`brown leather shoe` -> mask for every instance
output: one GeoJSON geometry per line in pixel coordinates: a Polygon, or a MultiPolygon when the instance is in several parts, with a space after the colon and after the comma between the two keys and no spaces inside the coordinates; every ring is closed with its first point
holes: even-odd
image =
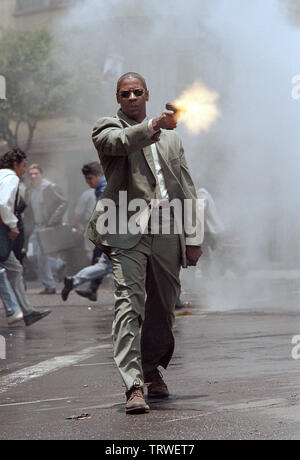
{"type": "Polygon", "coordinates": [[[157,369],[156,369],[151,372],[145,374],[145,381],[147,385],[148,395],[149,398],[165,398],[169,396],[169,393],[168,388],[165,382],[163,381],[162,376],[159,370],[157,369]]]}
{"type": "Polygon", "coordinates": [[[144,394],[142,387],[133,387],[128,391],[126,392],[126,396],[127,400],[126,405],[126,412],[127,414],[148,413],[150,409],[146,402],[145,403],[144,394]]]}

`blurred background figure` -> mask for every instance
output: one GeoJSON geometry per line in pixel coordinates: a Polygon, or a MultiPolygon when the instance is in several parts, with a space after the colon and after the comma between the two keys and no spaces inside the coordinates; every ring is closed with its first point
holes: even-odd
{"type": "Polygon", "coordinates": [[[72,221],[72,225],[73,229],[77,229],[75,234],[79,245],[83,246],[83,248],[89,260],[91,260],[94,247],[95,246],[84,237],[84,232],[94,209],[96,204],[96,200],[95,189],[89,188],[83,192],[80,196],[75,209],[72,221]]]}
{"type": "Polygon", "coordinates": [[[13,324],[23,319],[23,313],[19,305],[13,290],[8,280],[6,272],[4,268],[0,268],[0,297],[4,307],[8,324],[13,324]]]}
{"type": "MultiPolygon", "coordinates": [[[[76,293],[81,296],[87,298],[92,301],[97,301],[97,291],[105,276],[111,272],[110,260],[106,257],[101,259],[102,251],[93,245],[92,265],[98,264],[94,271],[91,267],[87,267],[81,272],[76,275],[75,285],[73,285],[72,278],[74,277],[69,277],[69,281],[65,279],[65,293],[70,288],[78,286],[84,282],[91,280],[89,287],[86,289],[80,290],[76,290],[76,293]]],[[[86,220],[84,221],[86,226],[94,209],[96,203],[104,191],[107,183],[101,167],[100,163],[95,161],[90,163],[85,164],[82,168],[82,174],[84,175],[86,183],[91,187],[94,197],[87,206],[88,210],[84,215],[86,220]]],[[[80,200],[78,206],[80,205],[80,200]]]]}
{"type": "Polygon", "coordinates": [[[25,166],[26,154],[19,149],[14,149],[5,153],[0,160],[0,262],[0,268],[5,269],[1,278],[2,295],[6,296],[5,301],[5,305],[10,304],[7,311],[8,317],[15,316],[7,321],[19,320],[23,318],[27,327],[43,318],[49,314],[51,310],[47,310],[43,312],[37,311],[31,306],[25,294],[23,276],[23,267],[15,255],[13,249],[13,242],[17,240],[20,234],[18,226],[18,218],[16,215],[16,209],[18,201],[19,187],[20,179],[25,172],[25,166]],[[5,274],[7,274],[8,279],[16,298],[15,300],[11,295],[9,286],[6,282],[5,274]],[[22,308],[22,317],[18,309],[17,304],[22,308]]]}
{"type": "Polygon", "coordinates": [[[243,251],[242,246],[236,231],[232,228],[226,228],[222,220],[212,195],[204,187],[197,190],[198,199],[203,200],[204,212],[204,231],[205,233],[203,245],[203,256],[202,263],[200,264],[202,276],[211,278],[220,276],[222,277],[229,271],[236,276],[244,276],[248,270],[243,263],[243,251]]]}
{"type": "Polygon", "coordinates": [[[38,232],[48,227],[56,227],[62,224],[64,214],[67,208],[67,202],[58,186],[44,177],[42,167],[38,164],[32,164],[28,169],[28,175],[31,183],[26,190],[26,201],[27,207],[25,213],[26,232],[30,234],[28,245],[27,256],[29,260],[35,267],[37,272],[38,278],[45,288],[39,294],[56,294],[56,284],[54,278],[55,273],[59,279],[64,277],[62,274],[65,268],[65,263],[62,259],[43,255],[38,240],[38,232]]]}
{"type": "MultiPolygon", "coordinates": [[[[111,263],[108,257],[98,248],[94,247],[92,259],[92,265],[87,266],[74,275],[65,277],[64,282],[64,286],[61,295],[63,300],[66,301],[70,292],[77,287],[84,283],[90,281],[89,288],[81,290],[76,290],[77,294],[90,300],[97,301],[97,291],[100,285],[107,274],[111,273],[111,263]]],[[[83,192],[76,207],[73,219],[73,225],[77,225],[81,231],[84,231],[95,207],[97,201],[101,196],[104,191],[107,184],[100,163],[96,162],[92,162],[82,166],[82,174],[84,175],[86,182],[91,188],[83,192]]]]}
{"type": "MultiPolygon", "coordinates": [[[[62,300],[66,301],[70,292],[77,287],[89,281],[94,282],[92,281],[97,280],[97,289],[106,275],[112,273],[112,266],[110,260],[107,255],[103,253],[97,262],[89,266],[84,268],[79,272],[72,276],[69,276],[64,279],[64,286],[62,292],[61,291],[62,300]]],[[[97,299],[97,293],[90,288],[85,291],[81,291],[77,290],[75,292],[83,297],[89,298],[89,300],[96,301],[97,299]]]]}
{"type": "Polygon", "coordinates": [[[96,204],[96,200],[95,191],[92,189],[86,189],[81,195],[75,208],[72,223],[73,227],[77,228],[81,233],[84,233],[87,224],[93,211],[96,204]]]}
{"type": "Polygon", "coordinates": [[[84,165],[82,168],[82,174],[84,175],[86,182],[90,188],[94,189],[96,201],[100,198],[106,187],[107,183],[101,167],[99,162],[95,161],[84,165]]]}
{"type": "MultiPolygon", "coordinates": [[[[202,244],[203,255],[202,256],[198,267],[194,269],[190,268],[194,274],[200,270],[203,277],[212,276],[212,265],[215,260],[216,264],[220,264],[221,261],[214,259],[214,252],[217,246],[221,245],[222,237],[224,234],[225,228],[217,210],[214,200],[206,188],[199,188],[197,191],[198,200],[202,200],[201,206],[203,206],[204,212],[204,240],[202,244]]],[[[190,302],[182,302],[180,295],[177,299],[175,307],[176,310],[191,306],[190,302]]]]}
{"type": "Polygon", "coordinates": [[[20,181],[19,187],[18,200],[17,200],[15,209],[18,220],[17,226],[19,230],[19,234],[18,238],[14,241],[13,250],[16,257],[23,266],[23,261],[26,255],[25,242],[24,214],[26,208],[25,195],[25,188],[24,184],[20,181]]]}
{"type": "Polygon", "coordinates": [[[198,200],[202,200],[204,208],[204,232],[205,234],[203,246],[203,256],[209,259],[216,248],[222,237],[224,235],[225,227],[221,219],[219,214],[215,203],[211,195],[208,190],[202,187],[197,190],[198,200]]]}
{"type": "MultiPolygon", "coordinates": [[[[225,228],[211,194],[205,188],[201,187],[197,191],[198,200],[201,200],[201,206],[203,206],[204,212],[204,240],[202,244],[203,255],[202,255],[201,260],[196,268],[191,267],[190,270],[193,274],[194,282],[196,283],[195,277],[197,273],[204,277],[212,277],[225,272],[224,268],[220,268],[224,262],[218,256],[221,252],[221,248],[224,243],[225,235],[225,228]],[[219,247],[219,252],[215,256],[215,250],[219,247]]],[[[183,302],[180,295],[175,303],[175,309],[178,310],[191,306],[191,302],[183,302]]]]}

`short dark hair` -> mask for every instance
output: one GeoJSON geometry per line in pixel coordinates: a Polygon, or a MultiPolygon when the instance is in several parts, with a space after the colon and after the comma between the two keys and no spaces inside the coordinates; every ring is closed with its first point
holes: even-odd
{"type": "Polygon", "coordinates": [[[135,78],[140,80],[145,90],[147,91],[147,85],[145,79],[139,74],[135,72],[127,72],[120,77],[117,83],[117,91],[118,93],[121,84],[124,79],[131,78],[135,78]]]}
{"type": "Polygon", "coordinates": [[[81,170],[83,174],[85,176],[89,174],[96,176],[103,174],[103,171],[100,164],[99,163],[95,161],[96,162],[93,162],[83,165],[82,170],[81,170]]]}
{"type": "Polygon", "coordinates": [[[43,170],[41,166],[39,165],[41,164],[35,163],[32,164],[27,168],[28,172],[33,169],[38,169],[41,174],[43,174],[43,170]]]}
{"type": "Polygon", "coordinates": [[[25,152],[18,148],[15,148],[5,153],[0,159],[0,169],[13,169],[14,165],[15,162],[19,164],[27,158],[27,156],[25,152]]]}

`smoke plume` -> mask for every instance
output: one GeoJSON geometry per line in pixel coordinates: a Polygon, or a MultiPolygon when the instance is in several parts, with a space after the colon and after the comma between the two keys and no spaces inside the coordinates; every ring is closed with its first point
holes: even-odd
{"type": "MultiPolygon", "coordinates": [[[[264,270],[298,268],[300,251],[299,235],[299,103],[291,98],[291,78],[298,73],[299,31],[291,25],[299,25],[299,1],[291,0],[215,0],[163,1],[85,0],[72,9],[55,30],[57,45],[63,64],[68,67],[78,90],[73,110],[91,126],[98,116],[115,114],[117,107],[114,94],[116,81],[119,75],[128,71],[140,72],[146,79],[150,90],[149,116],[160,115],[166,102],[174,100],[191,84],[201,82],[220,95],[219,106],[221,116],[209,132],[192,137],[181,124],[178,129],[183,139],[187,158],[197,186],[205,187],[211,193],[228,232],[227,247],[214,262],[237,278],[264,270]]],[[[224,297],[223,284],[218,284],[215,277],[213,290],[202,294],[209,305],[218,306],[224,297]]],[[[193,283],[190,271],[184,274],[185,282],[193,283]]],[[[206,268],[204,260],[200,265],[204,277],[206,268]]],[[[256,295],[254,289],[246,294],[251,298],[256,295]]],[[[90,131],[82,134],[90,137],[90,131]]]]}
{"type": "Polygon", "coordinates": [[[283,7],[286,8],[289,20],[292,25],[298,28],[300,27],[300,1],[298,0],[281,0],[283,4],[283,7]]]}

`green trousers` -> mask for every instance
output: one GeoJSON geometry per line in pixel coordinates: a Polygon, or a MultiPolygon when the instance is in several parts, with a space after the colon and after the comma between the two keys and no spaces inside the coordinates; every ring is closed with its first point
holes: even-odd
{"type": "Polygon", "coordinates": [[[180,271],[180,242],[177,234],[161,235],[143,235],[138,244],[131,249],[110,248],[109,255],[111,259],[115,285],[115,314],[112,331],[114,352],[114,358],[127,390],[135,386],[142,386],[144,382],[144,373],[151,371],[160,365],[166,369],[174,351],[174,339],[172,331],[174,320],[175,303],[180,291],[179,275],[180,271]]]}

